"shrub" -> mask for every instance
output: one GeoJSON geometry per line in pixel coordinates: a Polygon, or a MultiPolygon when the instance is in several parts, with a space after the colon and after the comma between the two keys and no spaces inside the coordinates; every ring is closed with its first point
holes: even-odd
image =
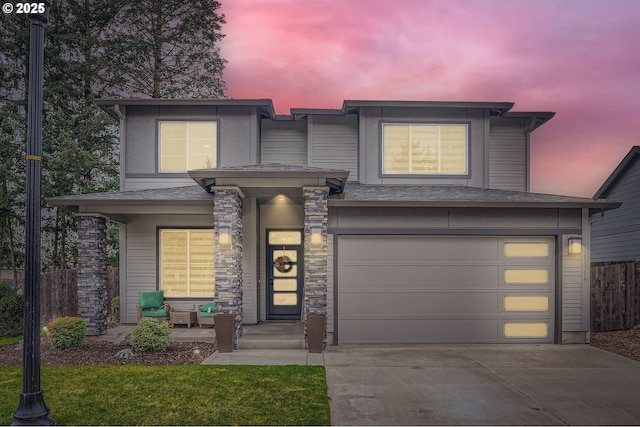
{"type": "Polygon", "coordinates": [[[77,348],[81,345],[87,331],[86,323],[81,318],[75,317],[62,317],[50,322],[47,326],[48,333],[53,347],[59,349],[77,348]]]}
{"type": "Polygon", "coordinates": [[[0,337],[12,337],[22,335],[24,323],[24,299],[23,295],[19,294],[15,286],[8,281],[0,282],[0,337]]]}
{"type": "Polygon", "coordinates": [[[111,312],[107,319],[107,326],[110,328],[116,327],[120,322],[120,296],[117,296],[112,299],[111,304],[111,312]]]}
{"type": "Polygon", "coordinates": [[[167,321],[159,322],[152,318],[143,317],[136,326],[133,327],[131,333],[131,344],[134,350],[139,351],[165,351],[169,346],[171,342],[171,329],[167,321]]]}

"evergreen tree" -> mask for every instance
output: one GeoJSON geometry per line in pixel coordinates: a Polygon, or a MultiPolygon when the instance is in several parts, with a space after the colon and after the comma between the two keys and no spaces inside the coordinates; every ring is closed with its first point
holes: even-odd
{"type": "Polygon", "coordinates": [[[219,1],[211,0],[188,1],[182,0],[140,0],[125,3],[118,14],[116,31],[110,36],[108,50],[113,61],[111,69],[111,84],[116,93],[124,97],[177,98],[221,98],[225,96],[225,85],[222,78],[225,61],[220,57],[218,44],[223,36],[220,32],[221,24],[225,23],[224,16],[215,12],[220,6],[219,1]]]}
{"type": "MultiPolygon", "coordinates": [[[[114,17],[121,6],[121,2],[100,0],[58,0],[51,11],[50,22],[47,28],[48,43],[45,49],[46,54],[44,131],[43,136],[43,170],[42,191],[43,197],[116,190],[118,181],[117,130],[109,116],[100,111],[94,101],[106,89],[104,70],[108,67],[109,59],[105,54],[104,40],[107,33],[113,27],[114,17]]],[[[42,220],[45,237],[43,260],[45,269],[63,269],[75,266],[77,254],[76,236],[77,218],[66,210],[45,208],[42,220]]]]}
{"type": "MultiPolygon", "coordinates": [[[[55,0],[45,32],[44,94],[42,194],[43,200],[42,236],[43,266],[47,269],[73,268],[77,258],[76,217],[69,212],[48,207],[43,199],[54,196],[116,190],[118,186],[118,124],[95,104],[94,99],[104,97],[218,98],[225,96],[225,85],[221,77],[225,62],[219,55],[217,44],[223,35],[219,32],[225,17],[216,13],[220,3],[210,0],[192,2],[181,0],[142,0],[134,2],[123,0],[55,0]]],[[[26,116],[28,85],[29,21],[25,15],[11,14],[0,20],[0,190],[0,269],[21,269],[24,250],[26,116]]],[[[117,246],[117,234],[112,227],[109,231],[110,242],[117,246]]],[[[118,261],[113,246],[108,257],[113,263],[118,261]]]]}
{"type": "Polygon", "coordinates": [[[29,32],[28,21],[24,15],[4,15],[0,23],[0,191],[0,269],[12,270],[14,282],[18,280],[18,270],[22,269],[24,258],[24,226],[26,195],[25,191],[26,149],[26,113],[28,81],[28,56],[24,54],[29,50],[29,32]]]}

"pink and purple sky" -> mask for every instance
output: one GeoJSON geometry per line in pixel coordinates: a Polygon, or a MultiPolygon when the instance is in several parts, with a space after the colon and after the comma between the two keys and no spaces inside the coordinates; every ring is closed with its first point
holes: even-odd
{"type": "Polygon", "coordinates": [[[227,22],[223,27],[222,55],[228,62],[224,75],[230,98],[272,98],[278,114],[288,114],[290,108],[341,108],[344,99],[455,101],[515,101],[514,111],[556,111],[556,117],[534,132],[531,139],[531,191],[591,197],[632,147],[640,142],[637,132],[640,119],[640,0],[220,0],[227,22]]]}

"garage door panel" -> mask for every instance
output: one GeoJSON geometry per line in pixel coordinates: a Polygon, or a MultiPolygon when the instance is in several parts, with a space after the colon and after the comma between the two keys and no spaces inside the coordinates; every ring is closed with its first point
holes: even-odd
{"type": "Polygon", "coordinates": [[[341,244],[341,248],[351,254],[348,259],[369,261],[418,260],[447,261],[459,259],[474,260],[495,260],[499,258],[499,244],[497,240],[490,241],[481,239],[470,241],[464,237],[430,237],[431,241],[429,246],[424,246],[424,236],[363,236],[358,239],[346,240],[341,244]],[[361,244],[367,241],[371,244],[361,244]]]}
{"type": "Polygon", "coordinates": [[[338,342],[551,342],[553,337],[555,258],[553,237],[445,236],[340,236],[338,240],[337,327],[338,342]],[[542,337],[536,328],[543,324],[548,325],[549,333],[542,337]],[[508,246],[505,242],[533,242],[531,246],[524,245],[508,246]],[[540,271],[547,271],[544,280],[538,277],[540,271]],[[530,252],[532,257],[523,256],[530,252]]]}
{"type": "Polygon", "coordinates": [[[363,287],[378,289],[393,289],[400,286],[406,289],[476,289],[497,288],[499,273],[499,266],[491,265],[461,265],[454,263],[447,265],[430,265],[426,264],[418,265],[400,265],[394,264],[376,265],[368,264],[344,264],[340,266],[340,276],[344,285],[344,290],[363,287]]]}
{"type": "Polygon", "coordinates": [[[427,292],[414,292],[406,289],[405,291],[393,292],[344,292],[339,306],[340,314],[347,316],[367,314],[374,310],[377,316],[387,316],[399,313],[410,314],[418,314],[427,313],[434,314],[451,313],[453,307],[456,314],[485,313],[498,314],[498,302],[496,294],[491,292],[480,293],[476,292],[439,293],[427,292]]]}
{"type": "Polygon", "coordinates": [[[381,337],[385,337],[384,342],[389,343],[459,342],[496,342],[498,338],[499,321],[495,319],[374,319],[370,320],[350,319],[345,325],[339,324],[340,333],[345,337],[339,341],[344,344],[355,343],[367,343],[380,342],[381,337]]]}

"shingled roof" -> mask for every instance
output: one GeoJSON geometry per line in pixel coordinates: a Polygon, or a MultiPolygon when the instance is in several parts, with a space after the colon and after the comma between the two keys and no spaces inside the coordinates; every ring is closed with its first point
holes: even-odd
{"type": "MultiPolygon", "coordinates": [[[[622,203],[606,199],[596,199],[548,194],[494,189],[488,189],[455,185],[366,185],[355,182],[348,182],[343,192],[330,195],[328,205],[338,207],[357,206],[368,207],[385,206],[406,207],[417,206],[428,207],[543,208],[590,208],[590,214],[617,208],[622,203]]],[[[52,206],[65,207],[76,212],[78,206],[114,206],[118,205],[135,206],[199,206],[212,205],[213,196],[198,185],[180,187],[85,194],[48,198],[47,202],[52,206]]],[[[315,168],[303,168],[312,172],[315,168]]]]}
{"type": "Polygon", "coordinates": [[[614,209],[620,206],[620,202],[603,199],[596,200],[588,198],[506,190],[478,188],[458,185],[365,185],[349,181],[343,193],[330,195],[329,206],[421,206],[444,207],[505,207],[510,208],[517,207],[540,208],[588,208],[594,211],[614,209]]]}

